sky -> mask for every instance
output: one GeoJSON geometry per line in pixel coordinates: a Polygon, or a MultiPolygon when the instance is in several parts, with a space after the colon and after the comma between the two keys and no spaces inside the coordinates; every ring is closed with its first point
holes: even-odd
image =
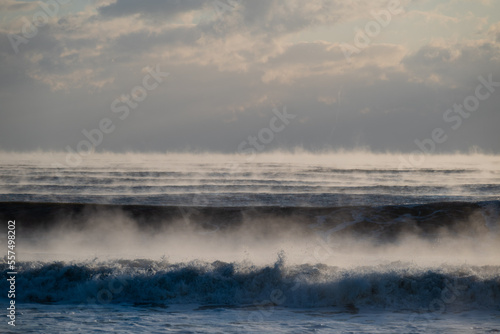
{"type": "Polygon", "coordinates": [[[490,0],[313,0],[309,1],[289,0],[102,0],[55,0],[33,1],[1,0],[0,10],[0,150],[13,151],[45,150],[74,152],[109,151],[167,152],[174,151],[259,152],[299,148],[312,151],[335,149],[363,149],[378,152],[421,152],[428,153],[471,152],[500,153],[500,1],[490,0]]]}

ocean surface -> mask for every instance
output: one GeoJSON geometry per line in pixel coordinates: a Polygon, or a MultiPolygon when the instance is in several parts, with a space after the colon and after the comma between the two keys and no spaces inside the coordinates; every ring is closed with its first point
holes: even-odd
{"type": "Polygon", "coordinates": [[[0,300],[5,311],[0,326],[1,333],[415,333],[500,333],[500,157],[484,154],[420,156],[419,166],[411,166],[406,155],[359,152],[270,152],[253,156],[205,153],[125,154],[95,153],[76,160],[57,152],[5,153],[0,153],[0,217],[5,225],[0,234],[1,263],[0,300]],[[8,290],[7,223],[16,220],[16,327],[7,324],[8,290]]]}

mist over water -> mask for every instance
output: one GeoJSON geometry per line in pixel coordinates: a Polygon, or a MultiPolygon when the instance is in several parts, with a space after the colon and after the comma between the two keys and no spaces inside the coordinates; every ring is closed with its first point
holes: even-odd
{"type": "MultiPolygon", "coordinates": [[[[259,207],[264,206],[315,207],[374,206],[456,201],[500,201],[500,157],[479,154],[425,156],[424,164],[418,168],[401,168],[401,155],[360,152],[294,153],[277,151],[253,156],[201,153],[134,154],[96,153],[86,157],[78,166],[60,167],[66,156],[62,153],[1,153],[0,176],[0,201],[121,204],[197,207],[259,207]]],[[[165,256],[175,261],[196,259],[233,261],[246,259],[262,263],[272,260],[281,249],[287,253],[288,261],[300,262],[310,258],[318,239],[326,240],[335,252],[364,263],[372,258],[411,261],[428,253],[457,255],[465,249],[486,262],[492,261],[496,246],[498,214],[491,205],[458,219],[470,222],[469,226],[482,226],[477,235],[450,235],[445,233],[425,239],[422,235],[401,235],[388,246],[367,237],[378,233],[375,229],[362,237],[337,235],[348,227],[356,225],[360,210],[334,222],[324,223],[328,215],[320,214],[305,223],[296,217],[265,216],[248,218],[236,229],[221,229],[221,221],[213,220],[201,229],[190,212],[163,226],[160,231],[151,232],[119,209],[68,217],[57,217],[56,228],[39,232],[23,245],[25,254],[50,253],[79,258],[100,254],[110,257],[132,256],[155,257],[165,256]],[[491,238],[494,247],[485,247],[491,238]],[[478,242],[480,236],[486,243],[478,242]]],[[[379,221],[388,224],[399,224],[397,215],[392,221],[379,221]]],[[[464,261],[462,257],[449,258],[454,261],[464,261]]],[[[337,257],[331,255],[329,265],[337,257]]],[[[339,213],[329,215],[339,217],[339,213]]]]}
{"type": "MultiPolygon", "coordinates": [[[[171,263],[186,262],[197,260],[209,262],[217,261],[234,262],[248,261],[260,265],[266,265],[274,262],[278,254],[286,253],[287,264],[322,264],[350,268],[358,266],[386,264],[399,261],[418,266],[439,266],[444,263],[458,265],[472,264],[479,265],[497,265],[500,248],[500,205],[495,203],[464,217],[459,217],[461,224],[445,226],[429,231],[425,229],[403,231],[393,236],[390,228],[401,223],[411,224],[419,218],[404,214],[393,220],[384,220],[381,228],[378,224],[368,225],[369,220],[358,216],[358,221],[345,219],[340,225],[325,214],[313,215],[307,222],[299,215],[284,216],[262,213],[259,218],[244,216],[238,224],[219,222],[214,217],[189,215],[169,221],[162,221],[153,228],[146,222],[134,219],[130,214],[119,209],[104,209],[92,210],[80,216],[58,218],[54,225],[44,230],[28,231],[18,245],[23,250],[18,259],[32,261],[83,261],[91,259],[108,260],[144,258],[155,260],[165,260],[171,263]]],[[[362,215],[362,210],[353,207],[354,214],[362,215]]],[[[383,207],[387,211],[394,207],[383,207]]],[[[330,212],[334,218],[338,213],[330,212]]]]}
{"type": "MultiPolygon", "coordinates": [[[[254,156],[203,153],[129,154],[96,153],[87,157],[77,167],[53,165],[65,159],[62,153],[3,153],[0,165],[0,200],[4,213],[15,213],[18,218],[18,267],[23,274],[18,280],[20,302],[57,305],[85,305],[99,297],[98,305],[151,305],[162,308],[195,305],[202,310],[214,307],[261,310],[261,305],[304,310],[335,308],[336,312],[356,313],[360,309],[408,312],[412,314],[426,314],[438,302],[447,313],[497,309],[500,299],[499,281],[500,273],[500,157],[481,154],[426,156],[424,164],[417,168],[401,167],[400,155],[361,152],[311,153],[273,152],[254,156]]],[[[1,267],[5,273],[7,265],[4,258],[1,267]]],[[[2,237],[0,247],[7,247],[2,237]]]]}
{"type": "Polygon", "coordinates": [[[203,206],[316,206],[379,205],[434,202],[441,201],[473,201],[498,199],[500,192],[500,163],[498,157],[478,154],[424,156],[424,163],[417,168],[408,168],[401,161],[406,157],[396,154],[376,154],[365,152],[291,153],[278,151],[257,155],[235,155],[203,153],[133,154],[97,153],[84,157],[81,163],[75,166],[65,165],[65,153],[1,153],[2,161],[0,168],[0,201],[58,202],[203,206]]]}

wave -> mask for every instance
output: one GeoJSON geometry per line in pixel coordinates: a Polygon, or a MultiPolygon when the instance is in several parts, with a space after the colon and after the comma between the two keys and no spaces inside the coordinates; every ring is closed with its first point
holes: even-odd
{"type": "Polygon", "coordinates": [[[255,231],[261,230],[268,232],[271,224],[276,232],[294,229],[299,233],[306,235],[320,232],[330,234],[377,238],[378,240],[397,241],[399,236],[411,234],[426,237],[434,237],[444,232],[454,235],[466,235],[471,237],[488,234],[497,235],[500,230],[500,201],[487,201],[483,202],[439,202],[424,204],[377,206],[302,207],[251,206],[237,207],[199,207],[177,206],[117,205],[10,202],[0,202],[0,219],[6,220],[15,217],[19,221],[17,229],[24,236],[65,226],[84,228],[94,216],[106,217],[100,223],[102,228],[108,224],[114,227],[114,222],[108,218],[120,212],[120,217],[126,217],[130,223],[141,229],[163,231],[166,227],[180,229],[188,225],[203,230],[233,231],[244,226],[250,226],[255,231]]]}
{"type": "MultiPolygon", "coordinates": [[[[195,304],[201,307],[221,307],[255,308],[277,306],[297,308],[338,307],[354,312],[361,307],[370,307],[423,312],[436,310],[457,311],[476,309],[497,308],[500,302],[500,267],[498,263],[498,247],[500,220],[500,201],[482,202],[450,202],[381,206],[298,207],[199,207],[5,202],[0,204],[0,219],[16,219],[16,248],[19,252],[17,260],[16,298],[18,302],[73,304],[87,306],[113,303],[122,304],[167,306],[171,304],[195,304]],[[67,255],[66,261],[57,261],[59,254],[67,255]],[[277,262],[270,261],[281,248],[277,262]]],[[[7,258],[0,260],[0,272],[8,276],[7,258]]],[[[1,280],[0,290],[8,291],[7,280],[1,280]]]]}
{"type": "MultiPolygon", "coordinates": [[[[173,264],[164,261],[142,260],[120,260],[104,262],[71,263],[57,262],[50,263],[36,262],[20,262],[16,285],[16,300],[20,302],[41,303],[99,304],[124,303],[141,305],[150,303],[156,305],[183,304],[222,305],[226,307],[244,307],[275,306],[309,308],[314,307],[345,307],[352,310],[362,306],[427,311],[444,308],[448,311],[456,311],[487,308],[498,308],[500,301],[500,266],[443,266],[439,268],[424,268],[405,263],[397,262],[385,265],[347,269],[319,264],[288,265],[282,252],[273,266],[256,266],[247,262],[231,263],[216,261],[211,263],[198,261],[173,264]]],[[[7,281],[1,280],[0,289],[7,291],[7,281]]],[[[6,276],[7,270],[4,262],[0,267],[6,276]]]]}

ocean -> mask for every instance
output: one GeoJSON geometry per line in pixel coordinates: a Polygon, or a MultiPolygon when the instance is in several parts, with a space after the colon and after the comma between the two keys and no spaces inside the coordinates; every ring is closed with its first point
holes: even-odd
{"type": "Polygon", "coordinates": [[[405,154],[357,152],[271,152],[254,155],[203,153],[93,153],[76,162],[59,152],[0,153],[0,214],[4,227],[0,234],[1,263],[0,300],[5,312],[0,327],[2,333],[415,333],[500,333],[500,156],[477,153],[421,156],[417,167],[409,166],[405,154]],[[8,309],[14,300],[15,312],[8,309]]]}

